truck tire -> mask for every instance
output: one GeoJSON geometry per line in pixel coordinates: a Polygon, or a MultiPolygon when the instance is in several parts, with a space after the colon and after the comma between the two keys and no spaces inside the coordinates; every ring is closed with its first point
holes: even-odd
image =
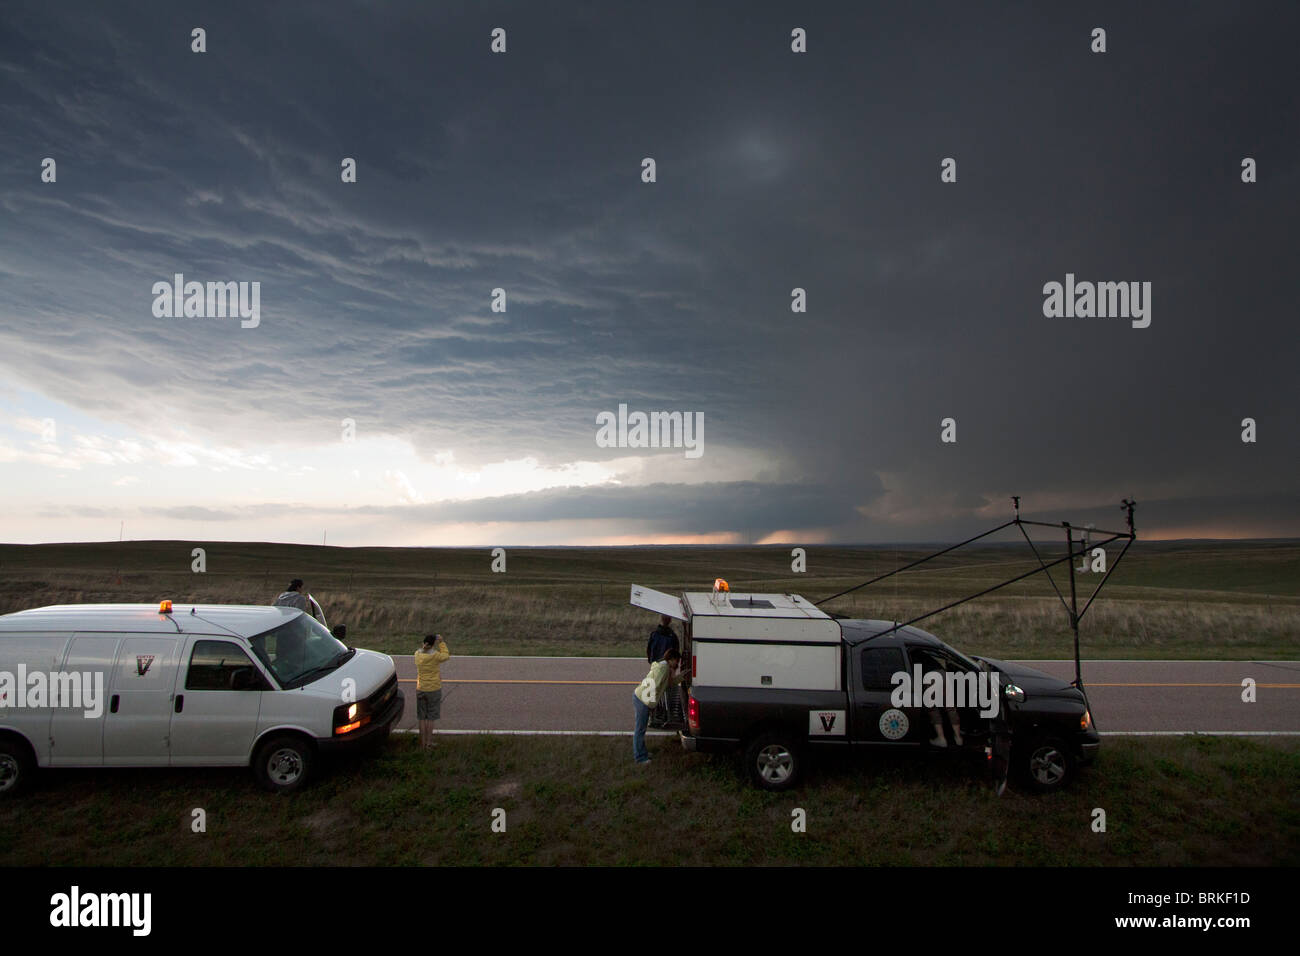
{"type": "Polygon", "coordinates": [[[266,791],[278,793],[292,793],[302,788],[308,778],[314,762],[314,752],[312,746],[302,737],[290,734],[271,737],[258,748],[253,759],[253,771],[258,782],[266,791]]]}
{"type": "Polygon", "coordinates": [[[26,788],[34,774],[35,768],[27,747],[22,743],[9,739],[0,739],[0,798],[11,796],[26,788]]]}
{"type": "Polygon", "coordinates": [[[1032,790],[1039,793],[1055,792],[1064,788],[1074,776],[1078,763],[1069,749],[1059,738],[1045,736],[1034,739],[1017,749],[1013,762],[1021,779],[1032,790]]]}
{"type": "Polygon", "coordinates": [[[751,740],[745,751],[744,759],[750,778],[756,786],[769,791],[784,791],[794,786],[802,772],[803,756],[792,734],[780,732],[760,733],[751,740]]]}

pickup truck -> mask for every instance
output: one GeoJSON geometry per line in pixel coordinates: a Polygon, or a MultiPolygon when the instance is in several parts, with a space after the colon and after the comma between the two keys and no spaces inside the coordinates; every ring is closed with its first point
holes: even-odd
{"type": "Polygon", "coordinates": [[[989,658],[968,657],[924,630],[887,621],[834,618],[796,595],[685,593],[680,599],[634,586],[631,602],[684,622],[683,660],[689,668],[684,679],[686,722],[679,735],[686,750],[707,753],[741,752],[747,772],[756,786],[776,792],[796,785],[813,753],[834,749],[865,752],[879,747],[920,752],[940,749],[990,758],[1036,792],[1054,791],[1067,785],[1080,767],[1093,762],[1100,744],[1084,693],[1073,684],[1027,667],[989,658]],[[898,675],[937,670],[983,685],[996,695],[997,706],[926,707],[913,704],[935,702],[910,697],[895,706],[898,675]],[[935,734],[936,715],[945,733],[935,734]]]}
{"type": "Polygon", "coordinates": [[[1036,791],[1053,791],[1066,785],[1078,767],[1092,762],[1100,745],[1083,692],[1067,682],[1030,668],[988,658],[965,656],[930,633],[911,626],[895,630],[891,621],[841,620],[844,690],[775,690],[763,688],[713,687],[692,683],[687,700],[687,726],[680,734],[686,750],[710,753],[742,750],[745,767],[756,785],[769,790],[784,790],[796,784],[811,753],[821,748],[885,748],[921,750],[932,746],[932,721],[926,708],[894,707],[892,674],[911,671],[919,652],[942,658],[950,671],[997,673],[1002,694],[998,717],[983,718],[973,706],[957,710],[966,749],[989,747],[994,733],[1010,735],[1010,770],[1036,791]]]}

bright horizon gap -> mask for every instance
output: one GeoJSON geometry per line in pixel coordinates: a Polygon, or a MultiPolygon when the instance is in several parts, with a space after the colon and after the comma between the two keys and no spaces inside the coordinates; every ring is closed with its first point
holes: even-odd
{"type": "MultiPolygon", "coordinates": [[[[490,544],[471,544],[387,545],[383,544],[339,545],[308,542],[202,537],[195,538],[91,539],[75,541],[0,541],[0,546],[29,547],[43,547],[111,544],[193,544],[203,542],[211,543],[324,548],[344,550],[413,549],[438,550],[474,550],[495,547],[538,550],[563,548],[582,549],[600,548],[691,547],[719,549],[728,548],[782,548],[787,546],[841,548],[903,548],[943,546],[957,543],[957,539],[863,542],[819,542],[811,544],[806,538],[779,542],[746,543],[704,543],[684,541],[620,543],[546,544],[522,544],[496,541],[490,544]]],[[[1205,536],[1144,536],[1139,532],[1136,542],[1184,543],[1300,543],[1300,537],[1205,536]]],[[[1022,540],[994,541],[971,547],[1007,547],[1024,546],[1022,540]]]]}

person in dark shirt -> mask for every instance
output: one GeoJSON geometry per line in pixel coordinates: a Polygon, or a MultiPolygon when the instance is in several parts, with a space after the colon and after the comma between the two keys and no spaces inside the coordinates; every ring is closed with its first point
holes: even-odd
{"type": "Polygon", "coordinates": [[[652,664],[662,659],[669,649],[675,650],[680,654],[679,638],[671,626],[671,618],[667,615],[661,615],[660,623],[652,632],[648,640],[646,649],[647,663],[652,664]]]}

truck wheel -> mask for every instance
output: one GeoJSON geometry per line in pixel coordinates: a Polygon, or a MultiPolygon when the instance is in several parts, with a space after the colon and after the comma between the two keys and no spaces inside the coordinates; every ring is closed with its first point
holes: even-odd
{"type": "Polygon", "coordinates": [[[1041,793],[1052,792],[1062,789],[1073,778],[1077,764],[1070,751],[1060,739],[1051,737],[1039,737],[1019,749],[1019,758],[1016,762],[1021,777],[1032,790],[1041,793]]]}
{"type": "Polygon", "coordinates": [[[19,743],[11,740],[0,740],[0,797],[10,796],[17,793],[27,786],[34,773],[34,768],[26,747],[19,743]]]}
{"type": "Polygon", "coordinates": [[[308,777],[314,760],[312,748],[303,738],[292,735],[282,735],[270,739],[259,747],[253,759],[253,770],[259,784],[269,792],[290,793],[302,788],[308,777]]]}
{"type": "Polygon", "coordinates": [[[802,768],[802,756],[789,734],[775,733],[764,733],[754,738],[747,747],[745,754],[745,762],[752,781],[758,786],[769,791],[780,791],[788,789],[795,784],[802,768]]]}

